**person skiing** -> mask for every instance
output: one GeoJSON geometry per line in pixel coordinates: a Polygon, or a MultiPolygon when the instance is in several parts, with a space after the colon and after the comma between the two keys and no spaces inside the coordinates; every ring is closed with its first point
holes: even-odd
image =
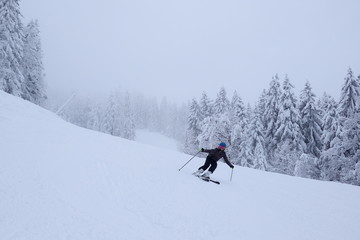
{"type": "Polygon", "coordinates": [[[205,149],[201,148],[199,152],[204,152],[209,153],[203,166],[200,167],[197,171],[193,173],[196,176],[203,178],[204,180],[208,180],[210,179],[210,175],[214,172],[217,167],[217,161],[222,158],[224,158],[225,162],[229,165],[230,168],[234,168],[234,167],[230,162],[227,157],[226,152],[225,154],[226,144],[223,142],[221,142],[216,149],[205,149]],[[209,168],[209,169],[205,174],[204,172],[209,168]]]}

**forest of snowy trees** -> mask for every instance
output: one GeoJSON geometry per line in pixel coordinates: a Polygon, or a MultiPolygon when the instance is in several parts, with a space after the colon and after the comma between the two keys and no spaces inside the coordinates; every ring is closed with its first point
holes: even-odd
{"type": "Polygon", "coordinates": [[[184,141],[187,117],[187,107],[184,103],[180,108],[175,104],[168,102],[166,98],[162,98],[160,104],[156,98],[146,97],[141,94],[124,92],[119,90],[112,92],[109,96],[85,97],[75,96],[58,114],[68,121],[82,127],[98,131],[125,138],[131,140],[135,140],[135,129],[147,129],[151,131],[158,132],[175,139],[180,143],[184,141]]]}
{"type": "Polygon", "coordinates": [[[268,89],[263,91],[255,106],[245,105],[235,90],[231,100],[227,99],[226,90],[222,88],[213,102],[204,92],[199,101],[193,99],[190,106],[184,151],[190,154],[196,153],[200,147],[209,148],[215,147],[220,141],[225,141],[229,146],[227,150],[229,157],[234,164],[269,171],[315,179],[319,179],[360,185],[360,76],[356,78],[349,67],[341,92],[341,97],[339,102],[325,93],[320,99],[316,99],[309,82],[306,83],[298,99],[294,92],[294,88],[288,76],[281,82],[278,75],[274,76],[268,89]]]}
{"type": "MultiPolygon", "coordinates": [[[[244,103],[235,90],[230,100],[227,95],[226,88],[221,88],[217,95],[216,99],[212,99],[204,92],[201,97],[179,107],[175,104],[170,103],[164,98],[159,104],[156,98],[146,97],[140,94],[130,94],[126,92],[116,91],[104,98],[95,99],[75,98],[58,111],[59,115],[71,122],[80,126],[131,140],[135,139],[135,130],[144,128],[162,133],[179,141],[179,149],[190,154],[196,154],[200,148],[213,148],[221,141],[226,142],[228,146],[227,151],[230,159],[234,164],[257,169],[310,178],[360,185],[360,76],[356,77],[350,67],[344,79],[340,100],[336,100],[327,94],[317,99],[308,81],[298,97],[294,93],[294,87],[287,75],[282,81],[276,74],[273,78],[268,89],[264,89],[255,106],[244,103]]],[[[39,26],[37,21],[32,21],[24,26],[21,20],[19,0],[0,0],[0,90],[30,101],[42,106],[46,98],[44,87],[44,74],[39,26]]]]}
{"type": "Polygon", "coordinates": [[[175,104],[171,104],[164,98],[160,103],[154,98],[147,98],[140,94],[131,94],[119,91],[113,93],[106,98],[98,98],[86,99],[76,98],[59,114],[67,120],[80,126],[133,140],[137,129],[147,129],[158,132],[175,139],[179,142],[179,149],[189,154],[196,154],[201,147],[206,148],[214,148],[221,140],[228,144],[227,152],[230,159],[234,164],[257,169],[310,178],[360,185],[360,76],[356,78],[349,67],[341,91],[341,99],[337,101],[326,93],[320,98],[316,98],[309,82],[305,84],[299,97],[295,95],[293,86],[288,76],[281,81],[277,74],[273,77],[268,89],[264,90],[255,106],[244,103],[238,93],[234,91],[232,97],[228,98],[225,88],[221,88],[216,98],[212,99],[204,92],[201,97],[179,107],[175,104]]]}
{"type": "Polygon", "coordinates": [[[46,98],[43,80],[44,76],[43,72],[42,55],[39,26],[37,21],[32,21],[25,26],[22,24],[20,9],[18,0],[0,0],[0,89],[6,92],[30,101],[36,104],[41,105],[46,98]]]}

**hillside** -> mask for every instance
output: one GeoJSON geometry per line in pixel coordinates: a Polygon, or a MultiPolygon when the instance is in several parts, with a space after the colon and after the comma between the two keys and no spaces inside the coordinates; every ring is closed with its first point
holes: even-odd
{"type": "Polygon", "coordinates": [[[234,168],[233,179],[230,183],[230,167],[221,163],[212,178],[220,181],[221,185],[204,182],[190,175],[203,163],[203,159],[196,158],[179,173],[178,169],[191,157],[173,150],[130,141],[74,126],[60,119],[56,115],[30,103],[0,91],[0,240],[30,240],[83,239],[90,240],[147,239],[182,240],[219,239],[236,240],[241,239],[308,240],[358,240],[360,235],[360,188],[349,185],[298,178],[239,167],[234,168]]]}

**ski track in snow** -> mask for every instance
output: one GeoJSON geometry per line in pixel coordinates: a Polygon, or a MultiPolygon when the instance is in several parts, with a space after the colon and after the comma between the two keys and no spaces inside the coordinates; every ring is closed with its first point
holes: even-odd
{"type": "Polygon", "coordinates": [[[143,139],[141,143],[126,140],[77,127],[61,120],[55,115],[30,103],[4,93],[0,91],[0,240],[60,240],[67,239],[108,240],[127,239],[218,240],[259,239],[290,240],[358,240],[360,235],[360,188],[343,184],[317,181],[258,171],[251,169],[235,167],[232,181],[230,182],[231,169],[221,162],[212,179],[220,181],[221,185],[205,182],[191,175],[205,160],[201,158],[195,158],[179,172],[178,170],[191,156],[177,152],[172,142],[168,148],[165,144],[167,139],[143,131],[139,136],[143,139]]]}

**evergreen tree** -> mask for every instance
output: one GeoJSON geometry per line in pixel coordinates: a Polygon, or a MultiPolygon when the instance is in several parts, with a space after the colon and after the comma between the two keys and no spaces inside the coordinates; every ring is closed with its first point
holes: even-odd
{"type": "Polygon", "coordinates": [[[2,90],[9,93],[10,92],[11,93],[13,88],[15,88],[10,80],[11,78],[12,72],[10,68],[10,63],[7,59],[7,54],[4,48],[1,47],[2,43],[0,41],[0,90],[2,90]]]}
{"type": "Polygon", "coordinates": [[[296,106],[297,101],[295,96],[292,90],[294,87],[290,82],[287,76],[286,77],[283,86],[283,92],[281,96],[281,106],[279,114],[279,120],[277,124],[277,130],[275,134],[277,145],[275,156],[276,162],[273,162],[273,165],[276,166],[276,170],[280,172],[292,175],[294,171],[296,161],[300,158],[300,156],[303,152],[305,145],[301,131],[300,126],[300,120],[298,110],[296,106]]]}
{"type": "Polygon", "coordinates": [[[21,14],[20,13],[19,0],[0,0],[0,73],[0,90],[3,90],[8,93],[18,96],[22,96],[24,85],[24,77],[22,71],[22,65],[24,41],[23,27],[20,18],[21,14]]]}
{"type": "Polygon", "coordinates": [[[322,133],[322,122],[320,112],[317,107],[315,103],[315,95],[312,91],[312,89],[309,82],[307,82],[303,91],[301,92],[299,110],[300,110],[301,124],[301,128],[304,138],[306,146],[306,153],[311,154],[319,158],[322,150],[322,143],[321,139],[322,133]]]}
{"type": "Polygon", "coordinates": [[[322,129],[323,127],[323,132],[321,140],[323,144],[323,150],[327,150],[331,148],[333,139],[335,138],[338,127],[337,105],[337,104],[334,98],[329,95],[325,93],[322,100],[322,104],[321,109],[322,107],[323,116],[322,120],[323,124],[322,129]]]}
{"type": "Polygon", "coordinates": [[[263,129],[263,124],[261,118],[261,113],[259,109],[259,106],[256,106],[254,116],[251,122],[250,127],[250,131],[251,135],[250,137],[251,141],[250,148],[251,154],[253,157],[253,168],[262,170],[266,170],[267,168],[266,152],[265,147],[265,142],[263,134],[264,130],[263,129]]]}
{"type": "Polygon", "coordinates": [[[264,139],[265,137],[265,132],[266,134],[265,127],[267,124],[265,120],[266,105],[267,101],[267,91],[264,89],[261,94],[259,99],[258,106],[257,105],[258,110],[257,111],[259,112],[263,126],[264,126],[264,139]]]}
{"type": "Polygon", "coordinates": [[[206,148],[213,148],[214,146],[214,142],[213,138],[216,126],[216,118],[212,116],[208,117],[207,117],[202,121],[201,122],[201,128],[200,133],[197,137],[196,140],[198,144],[199,147],[206,148]]]}
{"type": "Polygon", "coordinates": [[[104,116],[104,112],[102,106],[98,103],[94,103],[90,111],[89,115],[89,119],[87,123],[86,128],[102,132],[103,130],[103,125],[104,119],[103,121],[104,116]]]}
{"type": "Polygon", "coordinates": [[[212,134],[210,137],[210,144],[213,146],[211,147],[216,146],[221,142],[226,142],[228,146],[231,144],[231,125],[229,112],[230,108],[230,103],[227,97],[226,91],[224,87],[222,87],[219,92],[215,101],[214,106],[214,114],[209,118],[214,118],[210,121],[212,125],[210,128],[212,129],[212,134]]]}
{"type": "Polygon", "coordinates": [[[318,167],[317,161],[318,159],[312,154],[303,154],[299,157],[301,158],[296,162],[294,173],[295,176],[303,177],[305,178],[318,179],[320,175],[320,170],[318,167]]]}
{"type": "Polygon", "coordinates": [[[235,164],[240,165],[246,167],[253,167],[254,163],[253,160],[254,158],[251,146],[252,142],[252,134],[249,123],[251,119],[252,119],[254,115],[251,107],[248,103],[247,109],[246,107],[245,122],[246,122],[245,127],[243,130],[244,134],[243,133],[244,140],[240,142],[239,152],[240,150],[239,155],[237,159],[234,160],[235,164]]]}
{"type": "Polygon", "coordinates": [[[245,106],[241,98],[235,90],[234,92],[230,107],[230,118],[231,122],[233,125],[241,123],[244,124],[245,114],[245,106]]]}
{"type": "Polygon", "coordinates": [[[120,122],[120,134],[119,136],[129,140],[134,140],[135,138],[135,125],[133,116],[133,112],[129,93],[126,93],[124,99],[122,108],[120,114],[121,117],[120,122]]]}
{"type": "Polygon", "coordinates": [[[322,134],[323,150],[320,159],[321,179],[329,181],[340,181],[340,174],[341,166],[337,150],[335,146],[339,144],[341,141],[339,138],[339,120],[337,110],[337,104],[334,98],[324,93],[321,106],[323,113],[323,136],[322,134]]]}
{"type": "Polygon", "coordinates": [[[201,116],[200,120],[202,121],[203,119],[212,115],[213,113],[213,105],[211,99],[209,99],[209,98],[205,92],[203,92],[200,101],[199,105],[200,105],[201,116]]]}
{"type": "Polygon", "coordinates": [[[104,127],[103,131],[110,134],[114,136],[120,136],[120,108],[120,104],[118,96],[115,94],[111,94],[108,101],[107,107],[105,113],[103,127],[104,127]]]}
{"type": "Polygon", "coordinates": [[[135,121],[135,125],[137,129],[144,129],[148,128],[149,124],[149,115],[150,115],[149,111],[148,102],[146,98],[141,94],[137,94],[132,96],[132,103],[133,101],[135,107],[134,109],[134,113],[133,113],[135,121]]]}
{"type": "Polygon", "coordinates": [[[224,142],[229,146],[231,141],[230,139],[231,127],[229,118],[228,118],[227,114],[222,114],[220,115],[215,115],[205,118],[201,123],[201,132],[197,139],[199,143],[199,147],[200,146],[204,148],[213,148],[219,144],[220,142],[224,142]]]}
{"type": "Polygon", "coordinates": [[[229,158],[234,159],[235,162],[239,157],[240,152],[240,148],[241,142],[245,140],[245,131],[247,123],[246,115],[245,110],[245,106],[242,100],[238,95],[236,91],[235,90],[231,103],[230,117],[231,133],[231,146],[228,148],[229,158]]]}
{"type": "Polygon", "coordinates": [[[213,130],[213,134],[211,135],[211,139],[212,147],[217,145],[221,142],[225,142],[230,149],[231,145],[231,129],[232,131],[231,125],[228,114],[222,114],[217,117],[215,115],[214,118],[215,118],[213,122],[214,125],[213,130]]]}
{"type": "Polygon", "coordinates": [[[201,132],[200,125],[201,113],[200,108],[196,99],[193,99],[191,104],[188,118],[188,129],[194,132],[195,136],[198,136],[201,132]]]}
{"type": "Polygon", "coordinates": [[[229,109],[230,103],[227,97],[226,91],[224,87],[222,87],[217,95],[217,97],[214,104],[214,114],[216,115],[227,114],[229,109]]]}
{"type": "Polygon", "coordinates": [[[265,142],[266,148],[270,158],[272,158],[275,149],[278,143],[276,140],[275,135],[277,128],[277,124],[279,120],[280,104],[281,93],[282,94],[278,76],[277,73],[272,79],[270,84],[270,88],[267,93],[267,96],[265,100],[264,114],[263,118],[265,135],[265,142]]]}
{"type": "Polygon", "coordinates": [[[31,21],[25,29],[24,47],[23,66],[23,74],[25,78],[25,85],[23,93],[23,98],[32,102],[36,104],[41,105],[46,98],[46,94],[45,94],[43,77],[44,77],[43,71],[42,56],[41,44],[40,37],[40,33],[37,21],[31,21]]]}
{"type": "Polygon", "coordinates": [[[358,102],[357,104],[359,93],[359,80],[354,77],[353,74],[351,67],[350,69],[349,67],[347,75],[345,78],[345,82],[342,88],[340,100],[338,108],[338,112],[340,117],[350,118],[354,116],[357,111],[358,107],[358,102]]]}
{"type": "Polygon", "coordinates": [[[347,76],[345,78],[345,82],[342,88],[340,100],[338,107],[339,121],[339,126],[337,134],[338,141],[334,144],[334,148],[338,151],[333,159],[340,170],[340,179],[335,179],[348,183],[355,184],[357,180],[356,166],[359,160],[358,157],[360,154],[360,111],[359,102],[360,94],[359,90],[360,82],[353,75],[351,68],[349,68],[347,76]]]}
{"type": "Polygon", "coordinates": [[[186,153],[193,154],[197,152],[199,148],[199,144],[198,137],[201,133],[200,122],[201,117],[202,117],[199,105],[195,98],[193,99],[190,106],[188,119],[187,126],[185,145],[184,149],[186,153]]]}
{"type": "Polygon", "coordinates": [[[357,164],[359,160],[358,156],[360,155],[360,117],[358,113],[359,106],[357,104],[359,100],[359,82],[354,78],[352,70],[349,68],[347,75],[346,75],[344,84],[342,88],[340,100],[337,109],[337,114],[336,121],[333,120],[334,113],[329,116],[330,127],[332,131],[328,135],[331,140],[329,144],[325,143],[325,151],[323,152],[321,157],[322,169],[322,178],[326,180],[343,182],[347,183],[356,184],[358,179],[357,164]],[[329,145],[330,145],[330,148],[326,149],[329,145]]]}
{"type": "Polygon", "coordinates": [[[214,104],[214,110],[213,114],[205,118],[201,123],[201,133],[197,139],[201,147],[208,148],[212,148],[221,142],[226,142],[228,146],[231,141],[230,137],[231,131],[231,125],[229,117],[229,113],[230,105],[229,101],[227,98],[225,89],[221,88],[218,94],[214,104]]]}
{"type": "Polygon", "coordinates": [[[359,136],[360,132],[360,125],[359,118],[358,114],[360,113],[360,83],[359,79],[354,79],[351,68],[349,69],[342,91],[339,104],[338,105],[338,110],[340,126],[340,139],[343,139],[344,154],[346,157],[355,155],[356,151],[359,149],[360,145],[359,146],[360,141],[359,136]]]}

